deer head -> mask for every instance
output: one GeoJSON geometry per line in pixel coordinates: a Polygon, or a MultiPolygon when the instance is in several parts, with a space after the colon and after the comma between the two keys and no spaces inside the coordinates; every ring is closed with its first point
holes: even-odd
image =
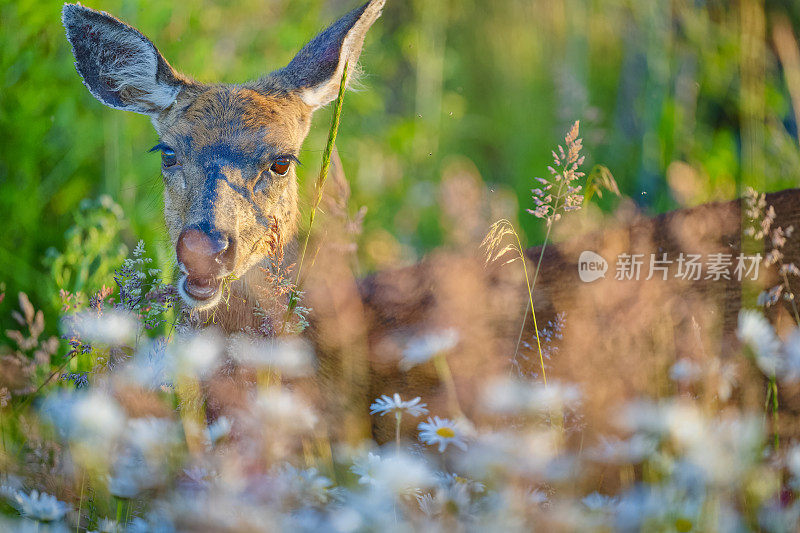
{"type": "Polygon", "coordinates": [[[372,0],[342,17],[303,47],[290,63],[258,80],[240,85],[201,84],[175,71],[146,36],[111,15],[74,4],[64,4],[62,18],[78,71],[91,94],[108,107],[149,115],[160,140],[152,150],[161,150],[166,224],[182,275],[178,283],[179,294],[190,307],[201,310],[213,308],[220,302],[222,280],[228,276],[241,277],[271,254],[276,241],[287,242],[296,232],[298,213],[295,167],[302,144],[309,131],[312,112],[336,98],[345,66],[350,74],[355,69],[367,30],[380,15],[385,0],[372,0]]]}

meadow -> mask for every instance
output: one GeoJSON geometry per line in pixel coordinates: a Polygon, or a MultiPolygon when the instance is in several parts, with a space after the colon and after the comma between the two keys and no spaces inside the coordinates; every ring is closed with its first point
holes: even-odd
{"type": "MultiPolygon", "coordinates": [[[[195,329],[173,286],[177,272],[174,248],[165,234],[158,157],[146,152],[157,140],[146,117],[104,108],[81,85],[60,21],[60,2],[0,2],[0,57],[3,79],[0,113],[0,208],[7,216],[0,247],[0,529],[12,531],[481,531],[796,531],[800,525],[800,401],[800,320],[795,303],[797,238],[762,193],[800,184],[800,5],[755,0],[690,2],[602,0],[390,1],[365,41],[361,87],[345,94],[340,118],[333,105],[317,113],[300,158],[302,241],[309,238],[309,258],[275,277],[275,307],[257,330],[222,335],[211,318],[195,329]],[[742,197],[742,251],[759,251],[763,276],[737,293],[732,325],[721,318],[716,292],[701,292],[706,314],[687,314],[645,340],[637,338],[667,301],[684,297],[639,289],[631,311],[602,316],[606,331],[556,299],[546,286],[547,251],[568,250],[576,236],[665,211],[742,197]],[[435,310],[421,318],[397,299],[361,298],[373,287],[389,287],[411,302],[419,267],[434,278],[435,310]],[[326,147],[333,118],[341,119],[333,153],[326,147]],[[325,188],[318,178],[327,155],[333,160],[325,188]],[[614,336],[629,328],[631,343],[614,336]],[[678,342],[694,334],[697,345],[678,342]]],[[[285,64],[308,38],[353,5],[342,0],[141,2],[113,0],[89,6],[114,13],[147,33],[173,65],[203,81],[243,82],[285,64]]]]}

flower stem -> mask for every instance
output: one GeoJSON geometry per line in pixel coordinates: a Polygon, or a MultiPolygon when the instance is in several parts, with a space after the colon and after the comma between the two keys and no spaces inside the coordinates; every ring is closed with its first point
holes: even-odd
{"type": "Polygon", "coordinates": [[[444,383],[447,395],[449,410],[456,416],[463,417],[463,412],[461,411],[454,379],[444,352],[441,352],[432,358],[440,380],[444,383]]]}
{"type": "Polygon", "coordinates": [[[78,533],[80,528],[81,516],[82,505],[84,494],[85,483],[86,471],[83,469],[80,487],[80,491],[79,504],[77,512],[76,527],[76,533],[78,533]]]}
{"type": "Polygon", "coordinates": [[[319,175],[315,185],[315,195],[310,214],[309,227],[305,237],[297,269],[297,273],[295,285],[299,285],[301,271],[317,209],[322,199],[324,186],[327,179],[330,163],[331,155],[338,130],[342,109],[343,99],[347,80],[348,70],[348,63],[346,62],[344,66],[343,72],[338,94],[335,105],[330,129],[327,144],[323,154],[321,167],[319,175]]]}
{"type": "Polygon", "coordinates": [[[397,452],[399,453],[400,449],[400,434],[402,415],[402,411],[399,410],[395,412],[396,422],[396,430],[395,435],[397,452]]]}
{"type": "Polygon", "coordinates": [[[779,434],[778,430],[779,414],[778,409],[779,405],[777,384],[776,377],[772,376],[769,381],[767,398],[772,400],[771,404],[773,423],[773,444],[775,452],[779,450],[779,434]]]}
{"type": "Polygon", "coordinates": [[[523,317],[523,319],[514,354],[513,361],[516,362],[526,322],[528,310],[531,311],[533,318],[538,350],[539,354],[543,380],[545,387],[547,384],[546,373],[543,358],[543,353],[540,340],[539,331],[534,308],[533,303],[532,293],[536,283],[545,251],[553,224],[548,224],[548,227],[544,242],[541,249],[532,283],[529,280],[526,264],[526,259],[519,238],[515,232],[518,244],[529,297],[523,317]]]}

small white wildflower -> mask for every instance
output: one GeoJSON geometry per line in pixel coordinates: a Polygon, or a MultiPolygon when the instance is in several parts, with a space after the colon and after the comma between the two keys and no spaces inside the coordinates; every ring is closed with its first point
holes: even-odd
{"type": "Polygon", "coordinates": [[[555,382],[551,382],[546,386],[540,383],[523,381],[518,379],[500,378],[489,383],[483,390],[483,403],[486,409],[495,414],[515,416],[525,414],[547,413],[573,407],[578,403],[581,397],[579,389],[573,385],[565,385],[555,382]]]}
{"type": "Polygon", "coordinates": [[[624,465],[627,464],[635,464],[639,463],[656,452],[658,445],[658,441],[652,437],[640,434],[636,434],[625,440],[613,438],[606,438],[602,437],[598,445],[588,450],[586,455],[591,459],[603,463],[624,465]]]}
{"type": "Polygon", "coordinates": [[[133,418],[128,421],[126,435],[126,441],[137,448],[143,454],[149,456],[154,456],[165,452],[170,448],[180,443],[180,438],[177,427],[173,421],[165,418],[149,417],[143,418],[133,418]]]}
{"type": "Polygon", "coordinates": [[[283,431],[302,432],[311,430],[317,424],[317,417],[309,405],[298,394],[279,389],[280,390],[271,389],[260,393],[255,403],[255,414],[261,417],[265,425],[273,430],[283,429],[283,431]]]}
{"type": "Polygon", "coordinates": [[[597,492],[594,492],[580,500],[586,507],[593,511],[608,510],[612,510],[614,506],[618,503],[618,498],[603,495],[597,492]]]}
{"type": "Polygon", "coordinates": [[[419,423],[419,440],[428,445],[439,445],[438,452],[443,453],[448,445],[452,444],[463,450],[467,450],[467,446],[454,422],[448,419],[444,419],[437,416],[432,418],[428,418],[427,422],[419,423]]]}
{"type": "Polygon", "coordinates": [[[104,518],[98,521],[98,526],[97,531],[100,533],[114,533],[123,531],[122,527],[115,521],[108,518],[104,518]]]}
{"type": "Polygon", "coordinates": [[[183,469],[184,478],[179,480],[179,486],[184,490],[197,492],[210,490],[218,478],[217,473],[206,469],[200,466],[196,465],[183,469]]]}
{"type": "Polygon", "coordinates": [[[136,497],[141,491],[153,488],[164,482],[166,473],[161,464],[151,463],[137,450],[129,448],[117,456],[112,470],[114,474],[107,477],[109,491],[112,495],[122,499],[130,499],[136,497]]]}
{"type": "Polygon", "coordinates": [[[356,459],[350,469],[350,471],[359,477],[358,482],[363,485],[374,485],[376,482],[374,477],[376,468],[380,465],[381,459],[379,455],[369,452],[367,456],[356,459]]]}
{"type": "Polygon", "coordinates": [[[14,500],[18,489],[8,485],[0,485],[0,496],[1,496],[9,500],[14,500]]]}
{"type": "Polygon", "coordinates": [[[665,434],[668,430],[665,413],[665,408],[661,405],[655,402],[647,400],[630,401],[622,407],[614,418],[617,427],[626,431],[635,432],[654,437],[659,437],[665,434]]]}
{"type": "Polygon", "coordinates": [[[748,415],[743,417],[726,416],[707,421],[701,435],[694,437],[685,455],[688,461],[702,469],[709,486],[726,487],[739,485],[758,459],[763,447],[764,426],[761,417],[748,415]]]}
{"type": "Polygon", "coordinates": [[[132,344],[135,340],[138,328],[138,322],[134,316],[127,312],[112,310],[106,310],[101,316],[93,311],[87,311],[74,316],[71,324],[74,328],[75,332],[82,341],[89,343],[95,343],[118,346],[132,344]]]}
{"type": "Polygon", "coordinates": [[[223,345],[220,336],[211,330],[205,330],[189,335],[182,335],[174,342],[168,346],[167,350],[171,360],[173,373],[178,376],[202,376],[212,371],[218,363],[223,350],[223,345]]]}
{"type": "Polygon", "coordinates": [[[527,502],[533,505],[539,506],[543,506],[550,503],[550,499],[547,493],[542,490],[538,489],[532,489],[527,492],[526,499],[527,502]]]}
{"type": "Polygon", "coordinates": [[[370,407],[370,414],[374,414],[378,413],[382,416],[388,413],[407,413],[415,417],[428,413],[425,403],[420,403],[422,398],[418,397],[411,400],[403,401],[398,393],[394,393],[393,397],[383,395],[374,401],[370,407]]]}
{"type": "Polygon", "coordinates": [[[437,507],[433,497],[429,492],[425,494],[416,496],[417,502],[421,511],[428,517],[431,518],[435,517],[440,511],[437,507]]]}
{"type": "Polygon", "coordinates": [[[227,417],[222,416],[210,424],[206,430],[206,438],[208,445],[212,446],[229,435],[232,428],[232,423],[227,417]]]}
{"type": "Polygon", "coordinates": [[[783,359],[782,363],[783,369],[781,377],[782,381],[795,382],[800,381],[800,329],[794,328],[787,337],[783,347],[783,359]]]}
{"type": "Polygon", "coordinates": [[[121,499],[131,499],[137,496],[140,491],[140,487],[136,479],[131,476],[125,475],[117,475],[108,477],[108,491],[114,496],[121,499]]]}
{"type": "Polygon", "coordinates": [[[670,377],[673,381],[683,383],[691,383],[697,380],[701,376],[702,372],[699,366],[694,361],[684,358],[677,361],[670,369],[670,377]]]}
{"type": "Polygon", "coordinates": [[[42,492],[40,493],[34,489],[28,494],[22,491],[18,491],[15,495],[13,501],[14,504],[22,515],[28,518],[44,522],[48,522],[60,520],[69,511],[70,507],[65,503],[60,501],[52,495],[42,492]]]}
{"type": "Polygon", "coordinates": [[[76,402],[72,414],[74,420],[72,435],[77,439],[83,441],[107,441],[112,440],[123,433],[126,423],[126,416],[122,409],[112,397],[101,392],[94,391],[80,396],[76,402]]]}
{"type": "Polygon", "coordinates": [[[299,469],[289,464],[285,464],[280,468],[275,476],[275,480],[285,497],[288,494],[293,496],[300,502],[313,505],[324,504],[337,497],[338,491],[334,488],[331,480],[320,474],[315,468],[299,469]]]}
{"type": "Polygon", "coordinates": [[[491,478],[501,473],[513,476],[529,476],[536,477],[549,476],[549,472],[559,455],[561,435],[551,429],[542,431],[537,430],[524,432],[507,430],[500,432],[489,432],[478,435],[465,453],[455,456],[456,464],[461,471],[473,478],[491,478]]]}
{"type": "Polygon", "coordinates": [[[445,514],[459,516],[463,518],[468,518],[470,514],[470,496],[468,487],[464,484],[460,483],[451,483],[437,488],[433,494],[429,493],[416,497],[421,511],[427,516],[432,518],[436,516],[445,514]]]}
{"type": "Polygon", "coordinates": [[[276,370],[283,376],[291,378],[303,377],[311,375],[314,369],[314,357],[313,350],[307,341],[297,338],[265,339],[241,334],[233,337],[229,343],[228,352],[232,359],[249,366],[276,370]]]}
{"type": "Polygon", "coordinates": [[[415,366],[426,362],[435,356],[450,351],[456,346],[459,340],[459,335],[457,330],[453,328],[430,333],[411,339],[406,346],[403,352],[403,357],[400,363],[400,368],[406,371],[415,366]]]}
{"type": "Polygon", "coordinates": [[[427,466],[419,459],[406,454],[398,453],[381,459],[371,465],[372,471],[373,486],[394,496],[405,497],[416,496],[421,490],[435,485],[435,478],[427,466]]]}
{"type": "Polygon", "coordinates": [[[680,446],[687,447],[701,445],[708,442],[708,422],[701,411],[694,404],[684,401],[670,403],[665,405],[663,412],[667,429],[674,442],[680,446]]]}
{"type": "Polygon", "coordinates": [[[124,370],[127,379],[151,390],[166,390],[172,388],[173,384],[171,375],[173,363],[172,352],[167,353],[167,342],[163,339],[155,341],[143,341],[134,355],[128,362],[124,370]]]}
{"type": "Polygon", "coordinates": [[[788,451],[785,458],[785,464],[792,477],[791,482],[792,486],[796,488],[800,488],[800,445],[794,445],[788,451]]]}
{"type": "Polygon", "coordinates": [[[757,366],[768,376],[775,376],[779,369],[780,363],[778,356],[781,344],[772,326],[760,312],[749,310],[741,310],[738,317],[737,337],[751,348],[755,354],[757,366]]]}

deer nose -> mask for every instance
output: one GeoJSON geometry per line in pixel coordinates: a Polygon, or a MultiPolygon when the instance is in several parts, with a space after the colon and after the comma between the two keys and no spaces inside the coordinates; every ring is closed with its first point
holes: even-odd
{"type": "Polygon", "coordinates": [[[199,278],[217,278],[226,275],[232,271],[234,264],[236,244],[234,238],[228,234],[212,228],[204,228],[200,225],[192,225],[183,229],[177,241],[177,258],[187,271],[188,276],[199,278]]]}

